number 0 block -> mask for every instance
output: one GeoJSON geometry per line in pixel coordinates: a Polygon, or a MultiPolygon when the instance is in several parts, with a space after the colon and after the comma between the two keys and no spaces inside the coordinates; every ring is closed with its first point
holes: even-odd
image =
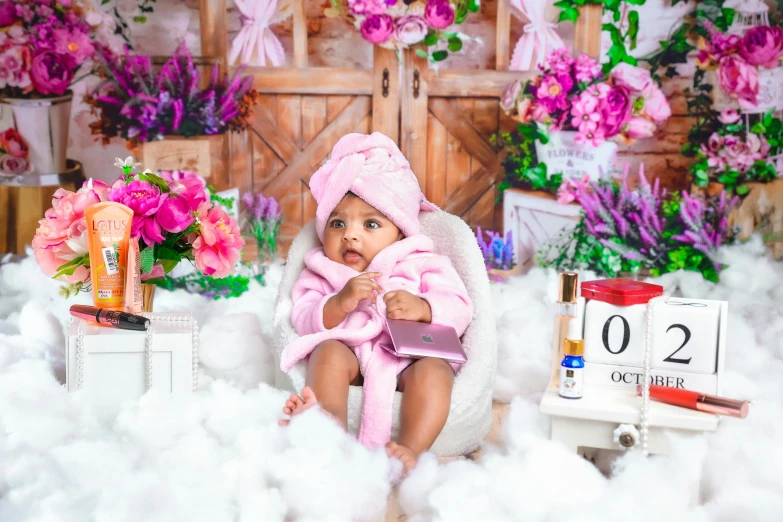
{"type": "Polygon", "coordinates": [[[626,306],[618,306],[595,300],[589,300],[586,305],[584,338],[585,342],[585,354],[584,358],[586,362],[628,366],[641,366],[643,362],[644,323],[646,308],[645,304],[626,306]]]}
{"type": "Polygon", "coordinates": [[[716,364],[720,317],[720,302],[695,299],[671,298],[665,303],[657,305],[653,317],[653,330],[651,364],[653,368],[705,374],[712,374],[716,372],[716,364]]]}

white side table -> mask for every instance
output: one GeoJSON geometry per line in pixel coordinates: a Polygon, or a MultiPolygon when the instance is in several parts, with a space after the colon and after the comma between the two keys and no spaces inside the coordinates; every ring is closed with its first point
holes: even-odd
{"type": "MultiPolygon", "coordinates": [[[[636,396],[634,391],[598,386],[585,385],[583,399],[567,399],[560,397],[556,388],[548,388],[540,404],[540,412],[551,416],[551,439],[561,441],[570,449],[576,452],[582,447],[619,450],[623,448],[614,441],[614,431],[622,424],[634,425],[639,431],[641,398],[636,396]]],[[[707,431],[712,432],[718,428],[718,416],[711,414],[687,409],[659,402],[651,401],[649,414],[648,450],[650,454],[669,454],[671,450],[665,432],[672,432],[682,436],[698,436],[707,431]]]]}

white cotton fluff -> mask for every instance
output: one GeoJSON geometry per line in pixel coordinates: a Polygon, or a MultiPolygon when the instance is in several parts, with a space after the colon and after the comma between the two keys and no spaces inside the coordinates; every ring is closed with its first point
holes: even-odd
{"type": "MultiPolygon", "coordinates": [[[[252,285],[240,298],[211,300],[181,291],[156,293],[156,311],[191,310],[202,326],[202,364],[207,375],[197,395],[178,399],[152,392],[125,407],[109,422],[97,419],[81,393],[66,393],[56,373],[70,304],[91,302],[87,293],[65,302],[58,294],[58,284],[45,277],[29,256],[19,263],[0,266],[0,520],[6,522],[95,520],[100,522],[171,521],[347,521],[382,520],[395,468],[382,449],[370,451],[342,432],[335,423],[315,410],[300,415],[285,429],[277,425],[287,393],[271,388],[271,359],[268,349],[274,298],[282,270],[274,266],[267,275],[268,286],[252,285]]],[[[642,459],[638,453],[591,452],[607,473],[548,439],[549,421],[537,409],[549,372],[556,273],[539,269],[492,287],[500,344],[495,399],[512,402],[499,445],[485,448],[478,461],[462,460],[441,465],[428,453],[399,488],[399,501],[410,522],[510,521],[687,522],[781,521],[783,499],[783,264],[767,260],[757,238],[748,244],[721,251],[726,268],[718,285],[706,282],[696,273],[668,274],[659,280],[668,289],[689,297],[728,300],[730,317],[723,396],[753,400],[748,419],[722,418],[718,431],[692,440],[672,440],[674,455],[642,459]],[[695,483],[701,487],[699,503],[691,502],[695,483]]]]}

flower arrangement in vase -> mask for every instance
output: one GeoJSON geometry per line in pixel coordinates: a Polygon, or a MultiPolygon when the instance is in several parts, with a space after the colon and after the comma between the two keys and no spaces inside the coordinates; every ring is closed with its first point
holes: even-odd
{"type": "Polygon", "coordinates": [[[29,149],[27,143],[15,128],[8,128],[0,134],[0,175],[13,176],[30,172],[31,168],[29,160],[29,149]]]}
{"type": "Polygon", "coordinates": [[[575,186],[573,196],[583,208],[583,217],[573,229],[567,230],[539,251],[538,263],[543,266],[552,266],[559,270],[570,269],[593,270],[606,277],[616,277],[621,273],[637,273],[645,268],[653,277],[682,269],[700,272],[706,280],[717,281],[722,267],[715,259],[716,250],[730,237],[728,222],[729,215],[738,202],[737,198],[728,199],[724,190],[715,198],[692,197],[687,192],[670,194],[660,189],[658,179],[652,186],[647,182],[641,164],[639,174],[640,186],[632,191],[628,184],[628,166],[620,183],[604,179],[575,186]]]}
{"type": "Polygon", "coordinates": [[[488,231],[484,232],[490,241],[484,241],[481,227],[477,227],[476,236],[477,242],[484,258],[485,264],[490,280],[497,281],[506,281],[509,276],[516,272],[517,265],[514,260],[514,246],[511,231],[507,232],[505,240],[499,232],[488,231]]]}
{"type": "Polygon", "coordinates": [[[216,278],[226,277],[234,271],[244,244],[236,221],[218,206],[212,205],[205,193],[205,181],[196,175],[166,179],[148,171],[132,174],[138,165],[130,157],[116,162],[125,172],[110,186],[100,181],[90,180],[76,193],[60,188],[54,195],[52,208],[48,209],[40,223],[32,242],[36,260],[46,274],[70,284],[63,290],[66,296],[88,288],[90,281],[90,262],[84,211],[89,206],[102,201],[112,201],[124,204],[134,212],[131,228],[131,236],[139,239],[141,258],[142,281],[149,284],[161,282],[164,275],[185,259],[193,261],[201,273],[216,278]]]}
{"type": "Polygon", "coordinates": [[[779,152],[783,143],[783,122],[770,111],[749,127],[742,114],[735,109],[726,107],[719,114],[712,111],[708,112],[711,122],[702,122],[695,132],[689,134],[689,139],[683,147],[684,154],[697,160],[690,168],[694,184],[699,187],[707,187],[711,182],[723,185],[727,191],[743,196],[749,192],[748,182],[768,183],[778,178],[780,169],[783,165],[779,152]]]}
{"type": "Polygon", "coordinates": [[[783,56],[783,29],[775,26],[761,25],[750,28],[744,35],[731,34],[720,30],[715,24],[705,20],[706,38],[700,39],[700,49],[697,59],[697,66],[702,69],[714,72],[719,90],[714,97],[717,107],[721,109],[728,107],[740,108],[745,111],[762,112],[772,109],[783,109],[783,95],[779,91],[780,84],[783,79],[783,70],[780,66],[780,61],[783,56]]]}
{"type": "Polygon", "coordinates": [[[279,204],[273,196],[266,197],[261,193],[255,194],[248,192],[243,195],[242,200],[245,204],[249,214],[246,226],[246,236],[255,240],[258,249],[257,258],[261,263],[274,259],[277,249],[277,238],[281,222],[281,214],[279,204]]]}
{"type": "Polygon", "coordinates": [[[450,52],[457,52],[462,49],[463,43],[469,37],[452,27],[463,23],[470,12],[478,12],[481,0],[332,0],[332,6],[325,10],[326,17],[344,17],[350,20],[360,32],[363,38],[372,44],[398,51],[420,44],[432,49],[428,52],[421,49],[416,50],[417,55],[428,58],[432,62],[439,62],[445,60],[450,52]]]}
{"type": "Polygon", "coordinates": [[[549,56],[541,74],[525,82],[515,81],[507,85],[501,97],[501,107],[520,122],[516,134],[501,135],[501,145],[511,149],[513,163],[506,166],[506,186],[529,182],[536,188],[545,188],[555,193],[561,181],[547,182],[554,174],[561,173],[566,178],[587,174],[595,176],[600,166],[605,172],[611,168],[616,150],[616,142],[631,143],[635,140],[651,137],[671,116],[671,109],[665,96],[646,69],[623,63],[618,64],[605,75],[599,63],[587,55],[572,56],[571,51],[564,48],[553,51],[549,56]],[[535,146],[536,158],[531,157],[535,146]]]}
{"type": "Polygon", "coordinates": [[[93,135],[100,135],[105,145],[114,137],[120,137],[128,141],[130,149],[144,142],[163,139],[167,135],[191,137],[216,135],[229,131],[239,131],[248,127],[252,109],[257,101],[258,92],[251,89],[252,77],[241,77],[242,67],[229,79],[227,74],[221,80],[218,67],[213,67],[209,84],[205,89],[200,87],[201,76],[194,64],[192,55],[183,43],[169,60],[158,70],[153,66],[151,56],[131,54],[127,49],[122,57],[105,51],[95,55],[104,81],[84,97],[98,119],[90,124],[93,135]]]}
{"type": "Polygon", "coordinates": [[[113,24],[113,20],[86,1],[26,0],[0,1],[0,98],[26,98],[60,96],[64,94],[73,82],[79,69],[95,54],[94,40],[99,38],[105,45],[111,41],[111,34],[105,29],[113,24]]]}

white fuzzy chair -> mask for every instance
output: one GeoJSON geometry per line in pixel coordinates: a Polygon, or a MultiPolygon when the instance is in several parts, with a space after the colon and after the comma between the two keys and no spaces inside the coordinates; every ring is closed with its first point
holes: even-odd
{"type": "MultiPolygon", "coordinates": [[[[448,257],[464,282],[474,305],[474,318],[461,339],[469,360],[456,375],[450,411],[446,425],[431,450],[438,456],[449,457],[464,455],[477,448],[489,430],[492,420],[492,397],[497,364],[497,345],[495,321],[491,308],[489,283],[481,252],[472,231],[463,220],[444,211],[420,213],[421,231],[432,239],[437,253],[448,257]]],[[[305,385],[306,363],[302,360],[286,375],[279,368],[281,354],[285,346],[298,337],[290,321],[292,306],[291,289],[304,267],[304,255],[320,244],[312,220],[299,232],[290,248],[282,280],[280,284],[275,307],[273,349],[276,365],[275,385],[279,388],[300,391],[305,385]]],[[[350,432],[358,433],[363,392],[361,386],[350,386],[348,421],[350,432]]],[[[402,393],[396,391],[394,403],[393,438],[398,435],[402,393]]]]}

